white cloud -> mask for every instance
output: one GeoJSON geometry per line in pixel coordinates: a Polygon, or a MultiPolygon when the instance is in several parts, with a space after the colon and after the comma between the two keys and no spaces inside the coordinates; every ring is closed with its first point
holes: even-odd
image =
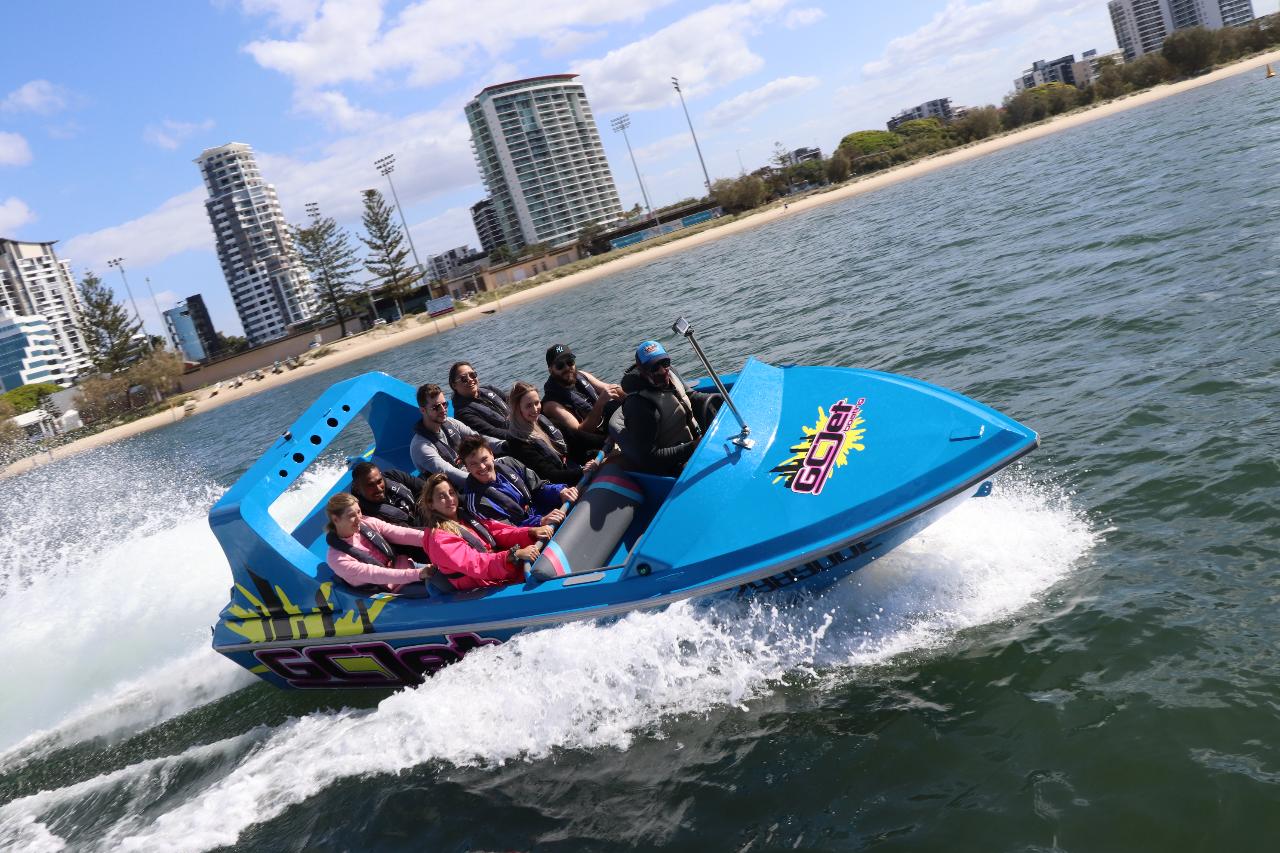
{"type": "Polygon", "coordinates": [[[28,206],[21,200],[15,197],[9,197],[0,203],[0,236],[12,235],[18,228],[34,220],[35,216],[28,206]]]}
{"type": "Polygon", "coordinates": [[[212,231],[204,210],[203,202],[206,196],[204,187],[197,187],[167,200],[156,210],[128,222],[73,237],[59,247],[59,255],[72,260],[77,266],[102,267],[109,258],[124,255],[132,266],[146,266],[186,251],[212,248],[212,231]]]}
{"type": "Polygon", "coordinates": [[[583,31],[567,29],[562,29],[543,35],[544,46],[543,55],[547,57],[559,57],[580,49],[607,36],[607,32],[603,30],[591,31],[583,31]]]}
{"type": "Polygon", "coordinates": [[[815,88],[821,84],[817,77],[789,76],[776,79],[758,88],[742,93],[719,104],[707,114],[707,120],[713,125],[720,125],[754,116],[773,104],[815,88]]]}
{"type": "Polygon", "coordinates": [[[437,254],[459,246],[467,245],[473,248],[479,248],[476,234],[469,206],[451,207],[436,216],[419,223],[411,224],[410,230],[425,262],[427,256],[437,254]]]}
{"type": "Polygon", "coordinates": [[[633,0],[624,4],[606,0],[425,0],[407,5],[385,28],[381,5],[359,0],[330,0],[310,6],[307,15],[301,4],[255,1],[245,11],[269,11],[278,23],[287,24],[297,33],[292,39],[259,39],[244,48],[262,66],[285,74],[304,90],[332,87],[346,82],[383,82],[382,75],[403,74],[409,83],[423,86],[459,77],[473,61],[491,62],[518,41],[532,39],[565,40],[574,28],[596,29],[609,24],[642,19],[650,10],[667,5],[674,0],[633,0]]]}
{"type": "Polygon", "coordinates": [[[164,119],[158,124],[151,124],[146,127],[143,134],[143,139],[149,143],[168,150],[175,150],[188,138],[196,133],[212,129],[216,125],[212,119],[207,119],[201,122],[183,122],[170,119],[164,119]]]}
{"type": "Polygon", "coordinates": [[[1041,18],[1051,11],[1062,12],[1061,7],[1046,0],[993,0],[972,4],[962,0],[951,0],[928,23],[913,32],[890,41],[881,57],[863,65],[863,73],[869,77],[896,73],[905,66],[936,60],[942,54],[950,51],[980,47],[991,39],[1019,29],[1041,18]]]}
{"type": "Polygon", "coordinates": [[[646,37],[612,51],[602,58],[576,63],[598,110],[628,110],[651,109],[671,104],[674,100],[670,77],[678,77],[686,98],[696,97],[756,72],[765,62],[749,48],[748,40],[769,16],[785,4],[785,0],[752,0],[748,2],[715,5],[694,13],[646,37]]]}
{"type": "Polygon", "coordinates": [[[8,94],[0,104],[0,109],[12,112],[29,112],[44,115],[48,115],[59,111],[66,107],[68,98],[65,88],[42,79],[36,79],[28,82],[8,94]]]}
{"type": "Polygon", "coordinates": [[[814,7],[790,10],[784,20],[784,26],[789,29],[795,29],[813,24],[825,18],[826,14],[823,9],[814,7]]]}
{"type": "Polygon", "coordinates": [[[270,17],[277,26],[284,27],[296,26],[305,23],[314,17],[319,6],[319,0],[242,0],[241,5],[246,13],[252,15],[264,15],[270,17]]]}
{"type": "Polygon", "coordinates": [[[20,134],[0,131],[0,166],[19,166],[29,164],[32,159],[32,154],[26,139],[20,134]]]}
{"type": "Polygon", "coordinates": [[[320,117],[328,126],[338,129],[352,131],[385,121],[385,117],[374,111],[362,109],[352,104],[344,94],[329,90],[298,92],[295,96],[294,102],[295,108],[299,113],[320,117]]]}

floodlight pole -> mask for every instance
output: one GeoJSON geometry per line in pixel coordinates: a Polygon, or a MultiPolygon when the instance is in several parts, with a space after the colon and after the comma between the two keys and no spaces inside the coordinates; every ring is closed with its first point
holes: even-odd
{"type": "MultiPolygon", "coordinates": [[[[427,274],[421,263],[406,219],[391,177],[395,167],[395,154],[388,154],[376,160],[374,165],[381,174],[386,177],[407,238],[420,276],[420,280],[427,278],[427,274]]],[[[438,320],[432,316],[435,333],[439,332],[438,320]]],[[[427,284],[429,294],[432,294],[429,278],[427,284]]]]}
{"type": "Polygon", "coordinates": [[[628,114],[623,114],[611,120],[612,129],[616,132],[621,132],[624,137],[629,154],[645,204],[646,209],[656,226],[660,224],[651,206],[643,180],[638,168],[637,162],[629,142],[629,137],[626,131],[630,125],[630,119],[628,114]]]}
{"type": "Polygon", "coordinates": [[[122,277],[136,317],[140,324],[141,330],[144,335],[148,350],[153,349],[151,345],[149,335],[146,331],[145,324],[141,316],[135,299],[132,293],[131,288],[128,282],[123,263],[124,259],[120,257],[116,257],[107,261],[108,265],[117,268],[122,277]]]}
{"type": "Polygon", "coordinates": [[[702,169],[704,173],[704,179],[708,194],[711,194],[711,183],[699,144],[689,114],[678,79],[674,75],[671,79],[673,86],[679,97],[691,133],[702,169]]]}

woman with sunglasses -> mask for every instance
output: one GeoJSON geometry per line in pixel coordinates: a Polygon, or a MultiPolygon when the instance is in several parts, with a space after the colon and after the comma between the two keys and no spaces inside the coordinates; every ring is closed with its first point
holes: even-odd
{"type": "Polygon", "coordinates": [[[623,388],[628,392],[622,407],[626,426],[622,442],[622,451],[629,469],[645,473],[678,477],[723,399],[718,395],[687,390],[671,366],[671,359],[660,342],[649,340],[637,346],[635,363],[623,378],[623,388]]]}
{"type": "Polygon", "coordinates": [[[448,382],[452,392],[453,417],[479,433],[497,439],[506,439],[509,420],[508,404],[504,392],[493,386],[484,386],[479,383],[477,372],[469,362],[457,362],[449,369],[448,382]]]}

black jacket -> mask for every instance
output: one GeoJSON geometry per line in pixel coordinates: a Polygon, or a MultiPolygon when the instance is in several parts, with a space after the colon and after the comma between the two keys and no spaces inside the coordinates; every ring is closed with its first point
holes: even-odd
{"type": "Polygon", "coordinates": [[[518,460],[544,480],[572,486],[577,485],[581,478],[583,471],[581,466],[568,464],[564,459],[568,451],[567,443],[561,431],[543,415],[539,420],[542,430],[546,432],[556,446],[556,451],[530,436],[525,436],[512,432],[507,437],[507,454],[518,460]]]}
{"type": "Polygon", "coordinates": [[[493,386],[480,386],[476,397],[464,397],[456,392],[452,398],[453,408],[453,417],[479,433],[497,439],[506,439],[509,420],[509,408],[506,398],[500,390],[493,386]]]}

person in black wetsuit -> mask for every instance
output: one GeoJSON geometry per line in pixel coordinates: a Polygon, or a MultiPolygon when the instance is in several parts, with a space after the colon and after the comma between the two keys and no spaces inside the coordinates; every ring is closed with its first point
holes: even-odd
{"type": "Polygon", "coordinates": [[[450,368],[448,380],[452,392],[453,417],[480,434],[496,439],[506,439],[509,413],[506,395],[497,387],[481,385],[475,368],[468,362],[459,361],[450,368]]]}
{"type": "Polygon", "coordinates": [[[549,375],[543,387],[542,404],[544,413],[564,434],[568,447],[570,461],[579,464],[592,457],[603,446],[605,435],[604,424],[612,410],[611,404],[625,396],[621,386],[603,382],[585,371],[578,369],[574,353],[564,344],[554,344],[545,352],[549,375]]]}
{"type": "Polygon", "coordinates": [[[628,469],[666,476],[678,476],[723,400],[719,395],[687,390],[671,366],[671,359],[660,342],[649,340],[637,346],[635,364],[624,376],[622,386],[628,392],[622,407],[625,424],[621,447],[628,469]]]}

